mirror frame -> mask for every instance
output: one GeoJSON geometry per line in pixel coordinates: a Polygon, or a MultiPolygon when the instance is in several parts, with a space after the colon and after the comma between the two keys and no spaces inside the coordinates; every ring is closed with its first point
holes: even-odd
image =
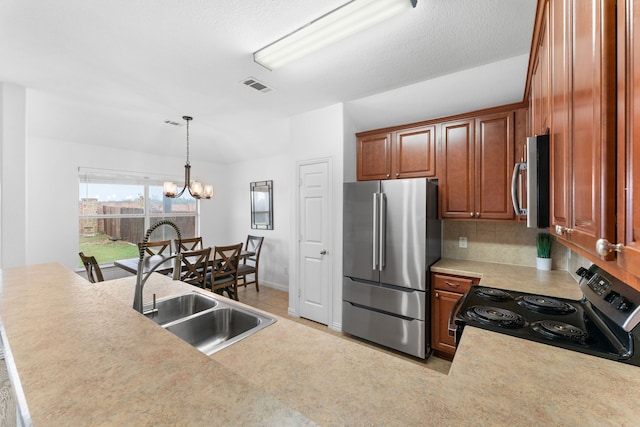
{"type": "Polygon", "coordinates": [[[251,229],[273,230],[273,180],[268,180],[266,181],[250,182],[251,217],[251,229]],[[266,209],[262,204],[266,201],[267,204],[266,209]],[[265,198],[264,193],[267,193],[265,198]]]}

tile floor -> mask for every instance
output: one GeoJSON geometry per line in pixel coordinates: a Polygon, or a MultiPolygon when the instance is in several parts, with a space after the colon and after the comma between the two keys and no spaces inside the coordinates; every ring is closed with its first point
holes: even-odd
{"type": "Polygon", "coordinates": [[[306,319],[288,315],[288,293],[262,285],[257,293],[254,285],[239,288],[238,297],[241,302],[256,308],[307,326],[333,335],[340,338],[351,340],[358,343],[387,353],[411,362],[415,364],[447,374],[451,366],[451,362],[432,356],[425,360],[413,357],[400,352],[394,351],[331,329],[325,325],[306,319]]]}

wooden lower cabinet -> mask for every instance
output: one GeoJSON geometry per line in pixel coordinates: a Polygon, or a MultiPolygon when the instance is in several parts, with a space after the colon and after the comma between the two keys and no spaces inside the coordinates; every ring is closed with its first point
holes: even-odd
{"type": "Polygon", "coordinates": [[[438,273],[431,273],[432,292],[431,317],[431,342],[433,351],[435,356],[450,360],[453,359],[455,352],[455,337],[449,334],[449,317],[452,310],[457,301],[469,290],[471,286],[480,283],[478,278],[450,275],[438,273]]]}

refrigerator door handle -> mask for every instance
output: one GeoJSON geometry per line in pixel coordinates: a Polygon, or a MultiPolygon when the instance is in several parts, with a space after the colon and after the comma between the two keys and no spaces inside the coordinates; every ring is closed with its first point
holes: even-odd
{"type": "Polygon", "coordinates": [[[380,225],[379,238],[378,236],[379,246],[379,270],[382,271],[385,269],[386,265],[386,195],[383,193],[379,193],[380,201],[379,205],[380,211],[379,217],[380,225]]]}
{"type": "Polygon", "coordinates": [[[372,232],[373,236],[372,255],[372,269],[377,271],[378,267],[378,259],[379,241],[378,230],[379,224],[379,220],[378,213],[379,215],[378,201],[378,197],[379,193],[373,193],[373,205],[372,209],[373,219],[373,228],[372,232]]]}

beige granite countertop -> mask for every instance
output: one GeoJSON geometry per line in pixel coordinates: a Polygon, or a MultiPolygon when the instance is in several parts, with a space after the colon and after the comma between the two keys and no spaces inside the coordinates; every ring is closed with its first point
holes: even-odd
{"type": "MultiPolygon", "coordinates": [[[[208,357],[132,310],[132,278],[92,285],[57,263],[3,270],[0,277],[0,312],[29,407],[34,425],[354,425],[423,426],[458,425],[527,426],[531,425],[598,426],[632,426],[640,423],[640,368],[469,327],[465,331],[448,376],[370,347],[284,319],[243,340],[208,357]]],[[[145,298],[155,291],[159,297],[194,290],[188,286],[161,276],[152,276],[145,289],[145,298]]]]}
{"type": "Polygon", "coordinates": [[[453,259],[441,259],[430,268],[432,272],[480,278],[480,285],[508,290],[519,291],[577,300],[581,299],[582,295],[577,282],[568,272],[559,270],[541,271],[533,267],[518,266],[512,265],[453,259]]]}

